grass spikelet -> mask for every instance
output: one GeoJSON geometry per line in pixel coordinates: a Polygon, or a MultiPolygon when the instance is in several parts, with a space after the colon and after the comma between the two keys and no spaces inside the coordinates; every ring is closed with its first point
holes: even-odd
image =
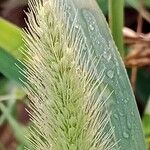
{"type": "Polygon", "coordinates": [[[24,63],[26,67],[26,71],[24,71],[25,76],[29,82],[25,84],[29,98],[31,101],[30,106],[31,110],[30,112],[32,124],[30,131],[31,134],[29,138],[33,150],[111,150],[116,149],[117,142],[116,142],[110,120],[110,113],[107,105],[112,93],[108,94],[105,100],[103,96],[107,88],[107,84],[101,92],[98,88],[102,85],[105,78],[102,71],[97,79],[96,65],[99,63],[96,58],[92,59],[91,55],[88,50],[88,47],[85,52],[86,43],[84,35],[80,26],[77,29],[75,23],[77,18],[77,14],[74,18],[73,22],[70,21],[70,18],[66,11],[67,4],[65,0],[60,1],[50,0],[45,1],[35,0],[30,0],[29,3],[30,12],[27,14],[28,18],[27,25],[28,23],[28,30],[26,30],[24,38],[26,49],[24,53],[26,57],[24,63]]]}

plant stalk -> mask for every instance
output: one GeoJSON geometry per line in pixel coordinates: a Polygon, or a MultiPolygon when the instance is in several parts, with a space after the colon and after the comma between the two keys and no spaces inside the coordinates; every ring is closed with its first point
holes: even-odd
{"type": "Polygon", "coordinates": [[[122,31],[124,23],[124,0],[109,0],[109,22],[112,33],[112,35],[114,39],[115,43],[118,48],[119,51],[122,58],[124,58],[124,54],[125,54],[124,50],[123,41],[123,35],[122,31]]]}

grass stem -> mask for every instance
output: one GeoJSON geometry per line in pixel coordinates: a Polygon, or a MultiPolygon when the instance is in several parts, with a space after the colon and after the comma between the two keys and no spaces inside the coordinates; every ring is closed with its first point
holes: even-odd
{"type": "Polygon", "coordinates": [[[122,31],[124,23],[124,0],[109,0],[109,22],[113,37],[116,44],[116,46],[117,46],[121,56],[123,57],[121,58],[124,58],[124,54],[125,54],[124,50],[123,41],[123,35],[122,31]]]}

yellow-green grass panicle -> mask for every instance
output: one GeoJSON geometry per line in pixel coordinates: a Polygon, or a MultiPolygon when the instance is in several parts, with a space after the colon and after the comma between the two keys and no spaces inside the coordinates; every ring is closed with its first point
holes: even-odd
{"type": "Polygon", "coordinates": [[[73,18],[67,13],[66,8],[68,7],[66,0],[59,1],[51,0],[44,1],[36,0],[29,0],[29,6],[30,10],[28,14],[28,20],[27,22],[28,28],[25,33],[24,39],[26,47],[24,54],[25,58],[24,63],[27,69],[23,71],[29,83],[24,83],[30,100],[30,113],[32,124],[30,128],[30,137],[28,137],[31,144],[32,150],[114,150],[119,149],[117,145],[118,143],[118,138],[116,141],[113,131],[113,127],[110,120],[111,113],[109,110],[109,102],[113,94],[113,90],[108,92],[107,85],[103,83],[105,77],[103,74],[104,70],[103,69],[97,78],[97,73],[96,68],[99,63],[90,51],[86,43],[86,39],[84,36],[81,26],[76,27],[77,13],[73,18]],[[101,86],[102,90],[98,90],[101,86]],[[85,52],[85,47],[87,48],[85,52]]]}

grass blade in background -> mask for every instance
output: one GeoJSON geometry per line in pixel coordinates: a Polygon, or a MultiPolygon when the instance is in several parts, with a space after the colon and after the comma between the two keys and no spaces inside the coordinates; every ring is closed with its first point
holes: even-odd
{"type": "Polygon", "coordinates": [[[124,50],[123,39],[123,33],[122,31],[124,23],[124,0],[109,0],[109,22],[113,38],[119,51],[121,56],[123,57],[121,58],[124,58],[124,54],[125,54],[124,50]]]}
{"type": "Polygon", "coordinates": [[[101,9],[103,13],[103,14],[107,15],[108,11],[108,1],[106,0],[97,0],[97,2],[99,5],[99,6],[101,9]]]}
{"type": "Polygon", "coordinates": [[[15,57],[15,58],[20,59],[22,58],[22,54],[19,50],[23,45],[22,36],[22,32],[20,28],[16,26],[1,18],[0,19],[0,47],[4,49],[10,54],[15,57]]]}
{"type": "Polygon", "coordinates": [[[4,75],[9,79],[13,80],[20,84],[22,84],[22,81],[21,83],[20,79],[24,79],[25,80],[23,76],[19,71],[19,68],[14,64],[17,64],[20,68],[24,68],[24,66],[11,55],[1,48],[0,49],[0,72],[4,75]]]}
{"type": "Polygon", "coordinates": [[[4,75],[9,79],[11,79],[21,84],[21,82],[19,79],[19,78],[23,79],[23,77],[19,71],[18,67],[14,64],[16,64],[20,67],[23,68],[23,65],[19,62],[16,60],[19,59],[21,60],[23,58],[23,54],[21,53],[20,48],[23,46],[22,33],[21,29],[5,20],[1,18],[0,19],[0,72],[4,75]]]}
{"type": "Polygon", "coordinates": [[[29,144],[28,141],[24,135],[27,134],[28,131],[27,128],[16,121],[15,118],[13,118],[9,112],[8,108],[5,107],[5,104],[4,106],[1,102],[0,105],[0,109],[3,113],[3,116],[4,114],[11,127],[12,128],[16,138],[19,142],[25,146],[31,147],[30,146],[29,144]]]}
{"type": "Polygon", "coordinates": [[[135,100],[125,68],[123,63],[120,57],[116,47],[113,41],[105,19],[102,13],[95,2],[91,0],[83,1],[78,0],[74,0],[79,15],[79,19],[78,23],[82,28],[86,37],[87,43],[90,48],[91,46],[91,51],[96,55],[99,60],[102,55],[100,63],[97,68],[98,74],[101,70],[105,69],[105,78],[104,82],[108,85],[109,89],[114,91],[112,98],[111,108],[112,112],[112,118],[111,116],[112,123],[115,129],[115,134],[116,138],[120,140],[119,145],[121,148],[121,150],[131,149],[138,150],[146,150],[145,144],[144,137],[141,124],[141,121],[135,100]]]}

